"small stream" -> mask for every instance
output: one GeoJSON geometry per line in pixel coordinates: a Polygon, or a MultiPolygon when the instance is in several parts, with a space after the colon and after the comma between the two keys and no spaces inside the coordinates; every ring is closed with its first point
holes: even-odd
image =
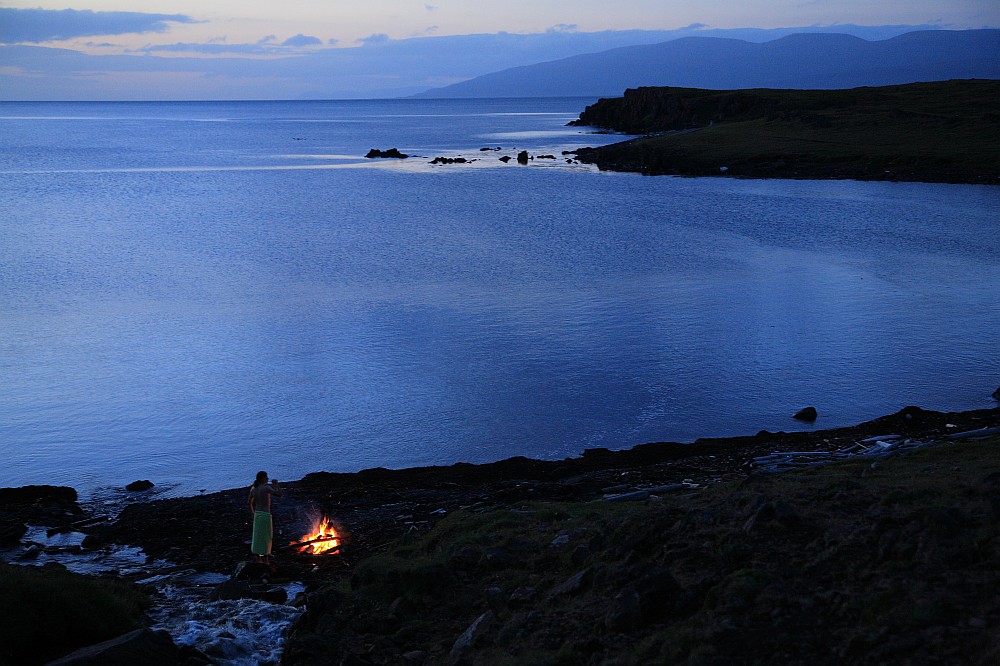
{"type": "MultiPolygon", "coordinates": [[[[49,535],[46,526],[29,526],[28,531],[15,548],[0,552],[0,560],[22,566],[44,566],[51,563],[61,565],[73,573],[95,576],[116,575],[142,586],[150,595],[153,605],[147,613],[150,628],[166,630],[177,644],[195,647],[218,664],[236,666],[260,666],[278,663],[289,628],[304,610],[291,604],[306,588],[299,581],[282,585],[290,603],[272,603],[250,599],[209,601],[215,586],[230,579],[228,574],[201,572],[147,556],[141,548],[117,545],[94,550],[80,548],[87,535],[78,531],[49,535]]],[[[116,502],[94,498],[87,508],[102,513],[118,513],[123,506],[113,506],[116,502]]]]}

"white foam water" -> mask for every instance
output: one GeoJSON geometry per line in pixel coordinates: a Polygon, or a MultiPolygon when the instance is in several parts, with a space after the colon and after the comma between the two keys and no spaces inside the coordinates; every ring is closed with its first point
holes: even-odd
{"type": "MultiPolygon", "coordinates": [[[[198,649],[220,664],[236,666],[258,666],[278,663],[289,627],[303,611],[299,608],[285,604],[275,604],[248,599],[205,602],[204,595],[191,588],[162,582],[157,585],[161,599],[155,610],[150,613],[155,622],[152,628],[167,630],[177,643],[198,649]]],[[[292,584],[285,587],[291,599],[305,589],[300,584],[292,584]]]]}
{"type": "MultiPolygon", "coordinates": [[[[116,575],[137,578],[136,584],[153,588],[153,607],[148,614],[152,622],[151,628],[166,630],[176,643],[193,647],[211,657],[214,663],[230,666],[260,666],[278,663],[289,627],[304,610],[296,606],[246,599],[231,601],[206,601],[213,587],[229,579],[225,574],[182,569],[169,562],[149,558],[140,547],[111,546],[94,551],[78,550],[86,535],[76,531],[49,536],[45,527],[31,525],[18,546],[0,554],[0,560],[27,566],[42,566],[52,563],[58,564],[75,573],[86,575],[116,575]]],[[[306,589],[298,581],[282,586],[291,601],[306,589]]]]}

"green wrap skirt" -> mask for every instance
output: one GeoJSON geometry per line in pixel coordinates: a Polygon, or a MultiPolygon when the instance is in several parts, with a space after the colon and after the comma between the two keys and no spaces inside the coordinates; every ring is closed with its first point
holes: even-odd
{"type": "Polygon", "coordinates": [[[254,555],[265,556],[270,554],[272,549],[272,518],[270,513],[265,511],[255,511],[254,515],[253,532],[251,551],[254,555]]]}

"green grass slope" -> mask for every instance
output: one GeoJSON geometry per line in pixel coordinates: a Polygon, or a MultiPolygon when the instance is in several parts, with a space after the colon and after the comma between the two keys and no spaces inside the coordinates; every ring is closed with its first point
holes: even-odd
{"type": "Polygon", "coordinates": [[[943,443],[879,463],[853,462],[717,484],[697,494],[664,496],[641,503],[528,503],[483,513],[456,512],[425,533],[407,538],[356,566],[347,579],[309,594],[307,612],[290,641],[283,663],[471,664],[759,664],[998,663],[1000,651],[1000,437],[987,441],[943,443]],[[454,649],[456,641],[479,618],[465,648],[454,649]]]}
{"type": "Polygon", "coordinates": [[[0,606],[3,610],[3,619],[0,623],[0,666],[43,664],[79,648],[111,639],[139,627],[142,615],[149,602],[147,597],[125,582],[112,579],[97,579],[73,574],[61,569],[12,566],[0,562],[0,606]]]}
{"type": "Polygon", "coordinates": [[[650,174],[709,175],[794,178],[838,178],[999,184],[1000,172],[1000,81],[970,80],[845,90],[767,90],[715,91],[669,88],[643,88],[627,91],[623,98],[603,100],[588,108],[577,122],[632,133],[658,133],[652,136],[579,152],[580,159],[610,170],[637,171],[650,174]]]}

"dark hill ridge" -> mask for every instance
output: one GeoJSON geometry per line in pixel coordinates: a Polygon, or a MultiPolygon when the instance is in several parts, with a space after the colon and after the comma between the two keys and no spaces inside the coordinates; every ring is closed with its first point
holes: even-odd
{"type": "Polygon", "coordinates": [[[580,159],[605,169],[661,174],[797,178],[840,178],[1000,184],[1000,153],[995,142],[1000,130],[1000,80],[958,80],[952,81],[842,90],[709,90],[685,88],[642,88],[627,90],[623,97],[601,100],[587,108],[573,125],[594,126],[632,134],[660,134],[579,152],[580,159]]]}
{"type": "Polygon", "coordinates": [[[687,37],[652,45],[630,46],[500,71],[418,95],[425,98],[571,96],[617,95],[621,90],[641,86],[673,86],[722,89],[755,88],[792,88],[825,89],[891,85],[923,81],[977,78],[1000,79],[1000,29],[957,31],[918,31],[879,41],[869,41],[845,34],[794,34],[762,44],[728,38],[687,37]]]}

